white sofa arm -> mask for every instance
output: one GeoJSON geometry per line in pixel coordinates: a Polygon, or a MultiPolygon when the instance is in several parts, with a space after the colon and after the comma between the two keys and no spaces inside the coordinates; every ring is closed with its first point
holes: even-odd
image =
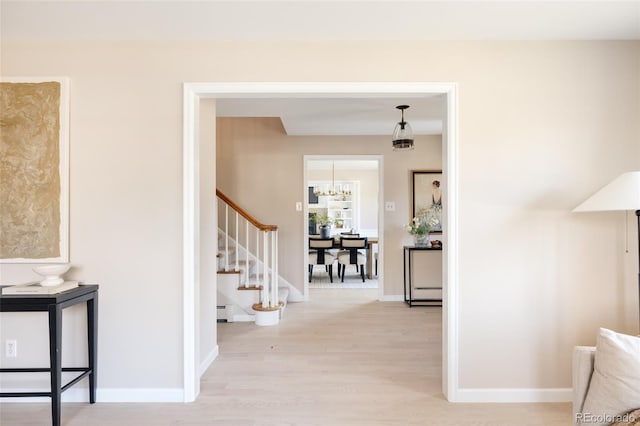
{"type": "Polygon", "coordinates": [[[572,376],[573,388],[573,421],[574,425],[578,425],[577,419],[577,414],[581,412],[589,386],[594,366],[596,347],[577,346],[574,347],[572,368],[573,372],[572,376]]]}

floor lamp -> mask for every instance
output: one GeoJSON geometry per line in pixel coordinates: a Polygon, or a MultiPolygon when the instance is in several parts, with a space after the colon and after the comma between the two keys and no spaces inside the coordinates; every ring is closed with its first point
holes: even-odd
{"type": "Polygon", "coordinates": [[[638,227],[638,263],[639,267],[638,274],[639,308],[639,325],[640,323],[640,171],[635,171],[622,174],[610,183],[598,191],[585,201],[573,210],[573,212],[614,211],[634,211],[637,217],[638,227]]]}

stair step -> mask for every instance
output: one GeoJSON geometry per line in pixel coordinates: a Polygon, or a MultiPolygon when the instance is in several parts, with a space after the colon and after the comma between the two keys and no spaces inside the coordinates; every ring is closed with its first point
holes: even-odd
{"type": "Polygon", "coordinates": [[[243,291],[261,291],[263,288],[263,286],[259,285],[250,285],[248,286],[240,286],[239,285],[238,290],[243,291]]]}

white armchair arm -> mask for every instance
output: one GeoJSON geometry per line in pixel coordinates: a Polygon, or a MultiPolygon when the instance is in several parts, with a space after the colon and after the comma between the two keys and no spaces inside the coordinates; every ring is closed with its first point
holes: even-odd
{"type": "Polygon", "coordinates": [[[573,372],[572,380],[573,384],[573,421],[574,425],[578,425],[577,418],[577,414],[581,412],[588,389],[593,371],[596,347],[576,346],[573,353],[573,362],[572,366],[573,372]]]}

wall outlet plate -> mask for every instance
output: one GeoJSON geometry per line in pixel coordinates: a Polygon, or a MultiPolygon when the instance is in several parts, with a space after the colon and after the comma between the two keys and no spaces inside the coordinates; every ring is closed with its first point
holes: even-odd
{"type": "Polygon", "coordinates": [[[386,201],[385,204],[385,210],[388,211],[395,211],[395,202],[393,201],[386,201]]]}
{"type": "Polygon", "coordinates": [[[5,356],[8,358],[13,358],[17,357],[17,341],[15,340],[6,340],[5,351],[5,356]]]}

